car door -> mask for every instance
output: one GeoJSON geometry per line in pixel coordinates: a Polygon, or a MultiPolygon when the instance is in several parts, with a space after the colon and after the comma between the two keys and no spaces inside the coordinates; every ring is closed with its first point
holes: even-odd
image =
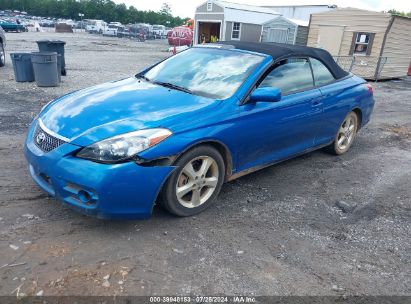
{"type": "Polygon", "coordinates": [[[322,112],[322,96],[319,90],[315,88],[310,64],[308,58],[288,58],[274,65],[259,82],[255,87],[275,87],[280,89],[282,93],[282,99],[277,102],[260,102],[246,103],[241,106],[240,115],[241,116],[238,131],[241,143],[238,149],[238,160],[239,170],[244,170],[253,167],[288,158],[313,147],[315,139],[321,124],[322,112]]]}
{"type": "Polygon", "coordinates": [[[316,86],[321,92],[323,96],[322,105],[323,103],[323,126],[319,131],[316,140],[316,144],[319,145],[327,144],[334,139],[337,131],[345,117],[350,110],[350,106],[352,103],[353,97],[350,93],[350,82],[346,83],[345,81],[337,81],[327,67],[320,61],[314,58],[310,58],[311,65],[313,70],[314,82],[316,86]]]}

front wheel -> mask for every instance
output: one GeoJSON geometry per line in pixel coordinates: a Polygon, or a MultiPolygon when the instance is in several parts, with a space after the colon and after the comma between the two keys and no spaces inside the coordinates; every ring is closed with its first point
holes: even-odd
{"type": "Polygon", "coordinates": [[[359,126],[359,122],[358,115],[354,112],[350,112],[346,117],[342,123],[337,133],[334,142],[327,148],[330,152],[337,155],[341,155],[347,152],[351,146],[354,141],[359,126]]]}
{"type": "Polygon", "coordinates": [[[200,146],[188,151],[181,156],[174,165],[178,167],[175,171],[169,178],[163,188],[161,204],[171,213],[178,216],[190,216],[201,212],[210,206],[218,194],[224,181],[225,173],[225,166],[224,161],[221,155],[217,150],[210,146],[200,146]]]}
{"type": "Polygon", "coordinates": [[[6,66],[5,65],[5,52],[4,47],[2,43],[0,43],[0,67],[6,66]]]}

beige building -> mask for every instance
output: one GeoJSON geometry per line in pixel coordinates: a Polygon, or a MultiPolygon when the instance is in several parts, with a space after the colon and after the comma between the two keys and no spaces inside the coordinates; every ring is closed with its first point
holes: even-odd
{"type": "Polygon", "coordinates": [[[331,11],[316,13],[311,15],[307,45],[310,46],[324,48],[330,52],[344,68],[349,69],[350,67],[353,73],[368,79],[386,79],[406,76],[411,60],[411,18],[406,17],[394,16],[384,13],[363,10],[352,8],[338,8],[331,11]]]}

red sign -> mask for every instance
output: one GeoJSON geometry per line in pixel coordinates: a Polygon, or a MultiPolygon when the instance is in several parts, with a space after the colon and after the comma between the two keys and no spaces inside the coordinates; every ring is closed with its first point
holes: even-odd
{"type": "Polygon", "coordinates": [[[192,44],[193,38],[193,32],[190,28],[182,26],[181,26],[173,28],[171,31],[169,31],[167,36],[169,45],[176,46],[181,46],[185,45],[189,46],[192,44]]]}

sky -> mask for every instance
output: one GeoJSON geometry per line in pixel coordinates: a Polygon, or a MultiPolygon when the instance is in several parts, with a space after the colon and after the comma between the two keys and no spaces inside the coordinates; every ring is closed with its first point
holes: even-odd
{"type": "MultiPolygon", "coordinates": [[[[353,7],[370,10],[379,11],[386,11],[390,9],[394,9],[407,12],[411,11],[411,0],[331,0],[327,1],[321,0],[227,0],[231,2],[264,6],[271,5],[280,5],[325,4],[335,4],[340,7],[353,7]]],[[[164,1],[170,4],[172,9],[172,13],[174,16],[187,17],[194,17],[195,8],[207,0],[125,0],[113,0],[117,3],[124,3],[128,6],[132,5],[139,10],[148,10],[159,11],[164,1]]]]}

